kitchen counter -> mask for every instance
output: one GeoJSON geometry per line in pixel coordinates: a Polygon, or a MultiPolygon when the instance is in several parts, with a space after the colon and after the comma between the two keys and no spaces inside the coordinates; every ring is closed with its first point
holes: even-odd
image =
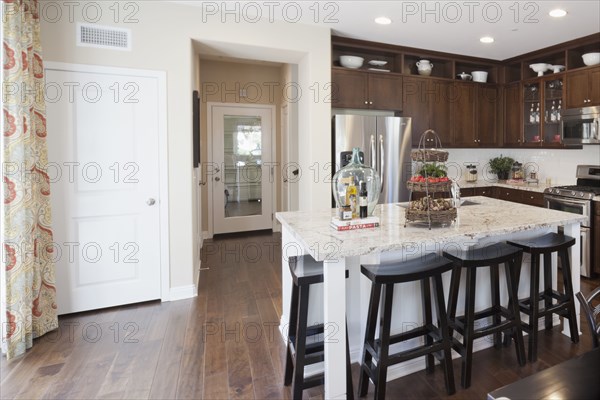
{"type": "MultiPolygon", "coordinates": [[[[491,181],[479,180],[475,182],[469,182],[462,180],[458,182],[460,187],[465,189],[469,188],[492,187],[499,187],[534,192],[543,193],[545,189],[551,187],[571,185],[575,185],[575,182],[568,182],[554,183],[549,186],[542,182],[535,184],[530,184],[524,183],[522,184],[508,183],[505,181],[491,181]]],[[[600,195],[598,195],[593,198],[593,201],[600,202],[600,195]]]]}
{"type": "Polygon", "coordinates": [[[505,181],[489,181],[479,180],[475,182],[469,182],[461,180],[458,183],[461,188],[468,188],[491,187],[498,187],[514,189],[528,191],[543,193],[545,189],[549,187],[558,186],[564,184],[552,184],[551,186],[547,186],[545,183],[541,182],[537,184],[522,184],[508,183],[505,181]]]}
{"type": "MultiPolygon", "coordinates": [[[[577,242],[571,249],[571,265],[579,265],[580,259],[579,241],[581,216],[573,214],[478,196],[469,198],[470,205],[463,204],[458,211],[458,220],[449,226],[429,228],[423,225],[411,224],[404,228],[404,207],[400,204],[378,205],[374,213],[381,218],[379,228],[337,232],[328,226],[334,210],[277,213],[276,217],[282,223],[282,287],[283,313],[280,327],[285,330],[290,305],[291,279],[287,262],[290,256],[307,254],[324,263],[324,275],[323,290],[311,290],[309,321],[324,321],[326,329],[326,337],[333,339],[325,342],[325,398],[345,398],[345,373],[336,366],[343,365],[346,342],[344,333],[347,321],[349,344],[352,361],[359,363],[370,288],[369,281],[360,274],[360,263],[374,263],[415,258],[432,252],[439,253],[446,248],[460,248],[465,250],[511,239],[525,239],[556,231],[562,225],[566,234],[576,238],[577,242]],[[345,270],[349,270],[349,278],[345,280],[345,270]]],[[[404,284],[394,294],[394,317],[392,321],[392,334],[421,324],[420,286],[417,282],[404,284]]],[[[388,381],[425,368],[422,358],[393,366],[388,373],[388,381]]],[[[529,289],[529,265],[525,254],[519,290],[520,297],[527,297],[529,289]]],[[[483,290],[478,297],[477,310],[488,307],[491,303],[483,290]]],[[[489,285],[489,273],[485,269],[477,274],[483,288],[489,285]]],[[[579,271],[573,267],[573,284],[575,293],[580,290],[579,271]]],[[[475,351],[491,346],[490,342],[483,338],[475,344],[475,351]]],[[[446,294],[449,286],[450,274],[445,274],[443,278],[446,294]]],[[[556,271],[556,255],[553,255],[553,270],[556,271]]],[[[556,289],[556,272],[553,275],[553,285],[556,289]]],[[[501,301],[508,301],[503,294],[501,301]]],[[[569,334],[568,327],[562,333],[569,334]]],[[[579,316],[579,304],[576,309],[579,316]]]]}

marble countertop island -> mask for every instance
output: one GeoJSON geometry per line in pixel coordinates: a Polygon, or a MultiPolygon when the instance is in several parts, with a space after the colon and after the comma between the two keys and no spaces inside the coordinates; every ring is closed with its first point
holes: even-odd
{"type": "Polygon", "coordinates": [[[447,227],[432,226],[431,230],[424,224],[409,224],[405,227],[405,209],[402,204],[388,204],[378,205],[374,214],[380,218],[380,228],[336,232],[329,225],[335,210],[304,212],[291,212],[277,213],[277,218],[290,232],[293,237],[318,261],[340,257],[350,257],[406,249],[417,243],[435,242],[440,243],[470,240],[480,240],[485,238],[540,228],[547,228],[584,221],[585,217],[575,214],[536,207],[485,197],[468,197],[468,205],[463,205],[458,209],[458,221],[447,227]]]}
{"type": "MultiPolygon", "coordinates": [[[[576,243],[570,250],[572,265],[580,265],[579,239],[580,235],[580,224],[585,218],[580,215],[531,206],[485,197],[468,197],[458,211],[458,220],[447,226],[433,226],[431,230],[424,224],[409,224],[405,227],[405,204],[386,204],[377,206],[374,214],[380,218],[380,226],[376,228],[337,232],[329,226],[335,210],[277,213],[276,217],[282,224],[282,318],[280,327],[283,333],[288,322],[292,285],[288,262],[290,256],[309,254],[315,259],[323,262],[323,287],[310,291],[309,310],[309,321],[324,322],[326,337],[333,339],[324,344],[325,399],[346,399],[346,377],[342,366],[346,355],[346,326],[352,362],[360,361],[370,288],[368,281],[360,272],[360,265],[414,258],[430,253],[439,253],[450,247],[465,250],[507,240],[532,238],[549,232],[556,232],[561,225],[565,234],[576,238],[576,243]],[[344,278],[347,270],[349,278],[344,278]]],[[[394,293],[394,316],[391,327],[393,333],[402,331],[407,323],[422,324],[420,282],[402,283],[402,289],[394,293]]],[[[409,374],[425,367],[424,361],[420,359],[395,365],[388,370],[388,380],[409,374]]],[[[519,296],[526,296],[529,292],[529,265],[524,257],[519,296]]],[[[490,306],[490,290],[483,285],[475,307],[480,310],[490,306]]],[[[575,293],[580,289],[579,270],[573,267],[572,278],[575,293]]],[[[475,344],[476,350],[491,346],[490,342],[482,338],[475,344]]],[[[552,256],[553,286],[556,289],[556,257],[552,256]]],[[[488,270],[477,273],[482,282],[489,282],[488,270]]],[[[444,287],[449,288],[449,273],[442,276],[444,287]]],[[[579,304],[575,309],[579,316],[579,304]]]]}

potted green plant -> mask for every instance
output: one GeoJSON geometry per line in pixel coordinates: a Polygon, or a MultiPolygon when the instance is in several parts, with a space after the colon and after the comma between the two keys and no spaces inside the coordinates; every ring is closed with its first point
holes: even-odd
{"type": "Polygon", "coordinates": [[[512,167],[515,161],[512,157],[504,157],[501,155],[498,157],[491,159],[489,163],[491,172],[495,173],[498,177],[499,180],[507,180],[512,167]]]}

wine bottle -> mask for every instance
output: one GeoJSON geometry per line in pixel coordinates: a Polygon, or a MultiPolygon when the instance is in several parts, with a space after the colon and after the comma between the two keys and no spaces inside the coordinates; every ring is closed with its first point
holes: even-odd
{"type": "Polygon", "coordinates": [[[368,204],[367,195],[366,182],[362,181],[360,181],[359,202],[359,214],[361,219],[363,218],[367,218],[368,214],[368,204]]]}
{"type": "Polygon", "coordinates": [[[529,114],[529,121],[531,124],[535,123],[535,117],[534,106],[532,102],[531,108],[529,114]]]}

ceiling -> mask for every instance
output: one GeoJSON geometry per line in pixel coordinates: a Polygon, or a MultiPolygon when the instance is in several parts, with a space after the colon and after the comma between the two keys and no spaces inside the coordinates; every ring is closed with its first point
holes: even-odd
{"type": "Polygon", "coordinates": [[[600,0],[570,1],[424,1],[347,1],[244,1],[226,2],[176,1],[183,4],[200,6],[206,19],[217,18],[226,23],[255,23],[258,18],[284,21],[291,23],[315,24],[331,28],[333,34],[353,38],[486,58],[502,60],[580,37],[600,32],[600,0]],[[563,18],[552,18],[547,13],[554,8],[562,8],[569,13],[563,18]],[[390,25],[377,25],[374,19],[385,15],[393,21],[390,25]],[[483,36],[492,36],[496,42],[484,45],[478,40],[483,36]]]}

